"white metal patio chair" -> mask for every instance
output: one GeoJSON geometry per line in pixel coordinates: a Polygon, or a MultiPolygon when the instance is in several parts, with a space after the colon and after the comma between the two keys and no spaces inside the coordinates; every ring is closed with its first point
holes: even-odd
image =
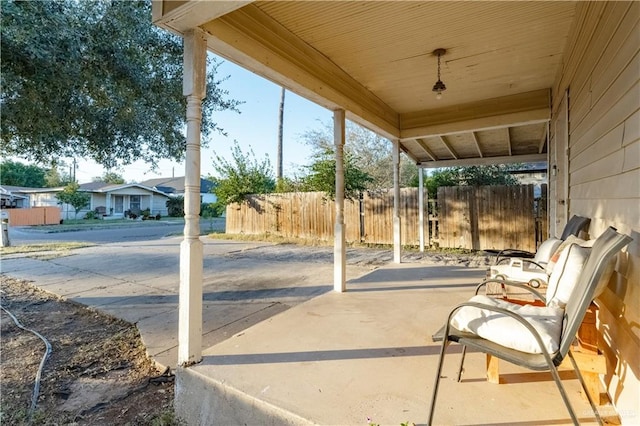
{"type": "MultiPolygon", "coordinates": [[[[617,233],[615,229],[610,227],[596,240],[592,248],[580,248],[575,251],[591,250],[579,273],[571,272],[560,278],[558,286],[569,286],[573,283],[573,288],[560,289],[564,294],[562,300],[548,301],[546,306],[523,306],[503,300],[489,298],[476,294],[490,279],[479,285],[473,298],[457,306],[451,311],[443,328],[434,336],[434,340],[442,339],[442,343],[430,407],[428,424],[432,425],[446,347],[453,341],[464,346],[457,380],[461,377],[466,349],[470,347],[498,358],[535,371],[550,371],[574,425],[579,423],[561,381],[557,368],[567,355],[586,394],[598,422],[602,422],[594,403],[586,389],[585,383],[570,349],[588,308],[606,282],[603,278],[617,253],[632,240],[629,236],[617,233]],[[472,318],[462,327],[465,315],[472,318]],[[515,342],[504,342],[511,338],[515,342]],[[463,318],[457,318],[462,313],[463,318]]],[[[545,296],[524,284],[502,281],[527,290],[544,302],[545,296]]]]}
{"type": "Polygon", "coordinates": [[[550,238],[542,243],[535,254],[524,251],[509,249],[502,250],[497,254],[495,263],[489,268],[488,275],[491,278],[504,279],[513,281],[529,283],[532,287],[537,288],[547,283],[551,270],[548,265],[551,258],[561,247],[565,241],[569,241],[571,236],[579,237],[582,232],[587,232],[590,222],[590,218],[574,215],[567,223],[560,238],[550,238]]]}

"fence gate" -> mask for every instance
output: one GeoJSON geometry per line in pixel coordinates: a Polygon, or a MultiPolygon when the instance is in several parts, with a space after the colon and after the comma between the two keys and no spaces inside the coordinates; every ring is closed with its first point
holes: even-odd
{"type": "Polygon", "coordinates": [[[463,186],[438,188],[439,243],[441,247],[472,249],[476,250],[514,248],[530,251],[536,251],[536,223],[534,211],[534,185],[521,185],[519,186],[483,186],[477,187],[463,186]]]}

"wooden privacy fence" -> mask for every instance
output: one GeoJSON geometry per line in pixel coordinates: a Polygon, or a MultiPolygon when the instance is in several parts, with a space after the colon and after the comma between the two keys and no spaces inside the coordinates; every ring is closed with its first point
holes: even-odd
{"type": "MultiPolygon", "coordinates": [[[[452,187],[438,193],[437,204],[430,200],[429,216],[425,210],[425,238],[432,241],[436,239],[441,247],[477,249],[498,249],[508,247],[535,251],[536,241],[536,222],[534,210],[533,185],[505,187],[452,187]]],[[[248,196],[246,203],[228,205],[226,212],[226,232],[233,234],[271,234],[290,237],[329,240],[333,238],[335,215],[335,204],[320,192],[290,193],[248,196]]],[[[375,244],[393,244],[393,190],[363,193],[359,200],[345,200],[345,237],[348,242],[361,242],[375,244]]],[[[400,210],[402,245],[419,245],[419,212],[417,188],[402,188],[400,192],[400,210]]]]}
{"type": "Polygon", "coordinates": [[[536,251],[536,224],[533,185],[524,185],[520,186],[483,186],[477,187],[463,186],[438,188],[438,209],[439,243],[441,247],[450,247],[479,250],[488,249],[516,248],[529,251],[536,251]]]}
{"type": "Polygon", "coordinates": [[[22,226],[41,225],[60,224],[60,207],[34,207],[32,208],[16,208],[3,210],[9,214],[9,226],[22,226]]]}

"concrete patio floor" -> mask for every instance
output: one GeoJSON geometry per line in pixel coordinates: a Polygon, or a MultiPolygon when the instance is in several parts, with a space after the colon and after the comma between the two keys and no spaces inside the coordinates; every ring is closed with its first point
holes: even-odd
{"type": "MultiPolygon", "coordinates": [[[[367,425],[367,417],[377,424],[398,425],[409,420],[417,425],[426,423],[440,346],[429,338],[442,324],[452,306],[467,299],[484,275],[484,269],[446,266],[428,266],[410,263],[386,266],[349,282],[347,294],[325,293],[261,322],[204,351],[203,363],[177,371],[176,406],[178,414],[190,424],[249,425],[315,424],[334,425],[367,425]]],[[[572,424],[553,380],[548,373],[531,372],[516,366],[501,362],[504,384],[496,385],[485,381],[485,355],[471,352],[467,357],[462,383],[455,382],[461,347],[452,343],[448,350],[435,416],[435,424],[468,425],[547,425],[572,424]]],[[[581,423],[596,424],[589,405],[580,395],[580,386],[572,371],[564,370],[560,374],[581,423]]],[[[601,416],[614,414],[609,407],[601,407],[601,416]]]]}
{"type": "MultiPolygon", "coordinates": [[[[364,249],[348,251],[348,292],[341,294],[331,291],[333,272],[331,247],[275,246],[265,243],[204,240],[205,248],[203,295],[203,342],[205,346],[203,363],[177,371],[177,413],[192,425],[271,425],[294,424],[366,425],[368,417],[378,424],[397,425],[408,420],[418,425],[426,423],[440,345],[431,341],[430,335],[441,327],[450,307],[469,298],[478,282],[485,276],[485,268],[433,264],[406,256],[410,263],[390,264],[390,251],[374,253],[364,249]]],[[[74,250],[70,256],[56,257],[26,255],[3,256],[1,268],[3,274],[33,281],[36,286],[136,324],[149,354],[160,364],[175,367],[177,347],[178,259],[180,237],[145,243],[108,244],[74,250]]],[[[461,347],[452,344],[446,360],[435,418],[435,424],[570,424],[569,417],[550,375],[541,373],[522,374],[525,370],[502,363],[506,384],[496,385],[484,381],[484,354],[469,353],[462,383],[454,382],[461,347]]],[[[561,375],[581,423],[595,423],[588,404],[579,394],[579,383],[568,370],[561,375]]],[[[601,415],[616,414],[611,408],[601,407],[601,415]]]]}

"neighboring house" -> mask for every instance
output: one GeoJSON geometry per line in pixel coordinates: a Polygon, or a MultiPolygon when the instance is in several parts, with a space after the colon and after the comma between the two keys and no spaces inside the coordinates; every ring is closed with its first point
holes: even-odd
{"type": "MultiPolygon", "coordinates": [[[[176,196],[184,196],[185,192],[185,177],[160,178],[150,179],[139,183],[142,185],[156,189],[164,193],[169,196],[175,197],[176,196]]],[[[215,186],[214,183],[206,179],[202,178],[200,180],[200,199],[201,203],[214,203],[217,201],[217,197],[211,192],[215,186]]]]}
{"type": "Polygon", "coordinates": [[[0,186],[0,208],[4,209],[7,208],[22,208],[29,207],[29,197],[21,194],[20,191],[23,187],[9,186],[0,186]]]}
{"type": "Polygon", "coordinates": [[[127,184],[113,184],[102,182],[91,182],[80,185],[80,191],[89,193],[91,197],[87,206],[79,211],[77,215],[73,207],[66,204],[60,204],[56,196],[64,187],[48,188],[21,188],[13,192],[28,199],[28,206],[34,207],[55,206],[60,206],[62,219],[82,218],[90,211],[98,211],[105,216],[113,218],[124,217],[126,211],[139,212],[149,208],[151,214],[164,216],[168,214],[166,204],[168,196],[157,190],[137,183],[127,184]]]}

